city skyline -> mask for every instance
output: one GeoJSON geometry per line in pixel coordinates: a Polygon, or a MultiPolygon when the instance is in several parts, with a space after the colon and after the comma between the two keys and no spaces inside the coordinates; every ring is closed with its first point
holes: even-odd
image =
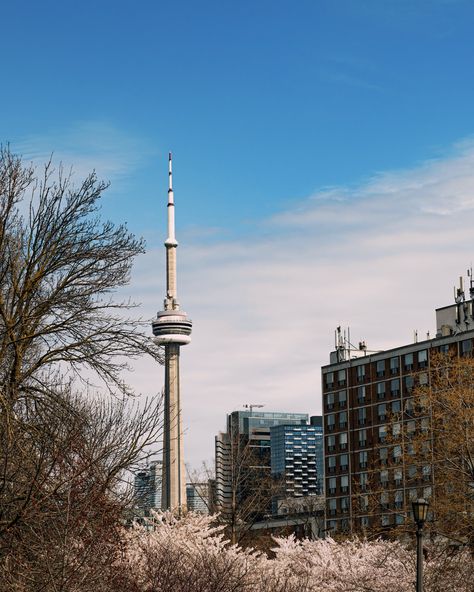
{"type": "MultiPolygon", "coordinates": [[[[103,199],[103,214],[148,239],[148,253],[137,261],[130,285],[122,294],[144,304],[137,314],[148,320],[155,318],[164,289],[162,239],[165,234],[166,154],[170,148],[176,156],[176,189],[179,196],[180,290],[194,321],[193,346],[187,354],[182,380],[185,457],[195,467],[212,456],[212,434],[222,428],[225,414],[246,404],[265,404],[265,410],[321,414],[320,367],[327,363],[336,325],[350,326],[354,341],[365,338],[370,349],[385,349],[435,330],[430,310],[452,303],[452,288],[474,258],[469,248],[474,220],[474,91],[468,71],[474,42],[470,29],[474,6],[464,1],[366,2],[345,2],[257,3],[244,2],[231,9],[207,0],[199,6],[144,3],[142,12],[130,13],[125,3],[82,4],[74,18],[78,25],[73,32],[53,3],[27,9],[32,13],[24,20],[24,6],[5,6],[5,43],[16,48],[5,67],[12,84],[0,99],[3,140],[35,163],[50,157],[76,167],[75,179],[92,169],[113,183],[103,199]],[[12,37],[22,24],[22,41],[12,37]]],[[[165,373],[148,360],[139,360],[127,379],[144,395],[161,391],[165,373]]]]}

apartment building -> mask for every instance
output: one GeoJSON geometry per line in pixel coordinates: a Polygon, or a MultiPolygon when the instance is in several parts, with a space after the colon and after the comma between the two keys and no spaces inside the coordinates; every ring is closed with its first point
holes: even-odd
{"type": "MultiPolygon", "coordinates": [[[[335,350],[330,355],[330,363],[322,368],[326,513],[326,529],[330,532],[358,532],[375,525],[388,529],[405,522],[411,501],[419,497],[431,498],[433,486],[432,468],[429,461],[418,467],[404,451],[410,448],[402,443],[393,444],[390,431],[401,425],[410,427],[414,415],[412,391],[416,385],[428,384],[430,379],[430,360],[435,352],[453,352],[460,356],[471,356],[473,348],[474,330],[473,300],[465,300],[462,286],[457,292],[456,303],[436,310],[436,336],[383,351],[369,352],[363,342],[355,349],[338,329],[335,350]]],[[[429,417],[421,418],[421,427],[428,426],[429,417]]],[[[471,299],[474,294],[471,285],[471,299]]]]}

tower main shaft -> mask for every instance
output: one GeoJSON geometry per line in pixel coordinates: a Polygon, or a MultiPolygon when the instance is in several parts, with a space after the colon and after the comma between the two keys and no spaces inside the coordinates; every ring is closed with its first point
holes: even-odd
{"type": "Polygon", "coordinates": [[[183,437],[180,392],[179,359],[181,345],[185,345],[191,341],[192,322],[187,317],[186,313],[180,309],[177,297],[177,281],[176,250],[178,245],[175,236],[174,196],[172,182],[172,157],[170,152],[169,157],[169,183],[167,208],[168,212],[168,236],[165,242],[166,252],[166,284],[167,288],[163,311],[158,312],[157,319],[153,321],[152,326],[157,343],[164,346],[165,352],[164,430],[163,439],[162,507],[165,510],[181,511],[186,506],[185,472],[183,450],[183,437]]]}

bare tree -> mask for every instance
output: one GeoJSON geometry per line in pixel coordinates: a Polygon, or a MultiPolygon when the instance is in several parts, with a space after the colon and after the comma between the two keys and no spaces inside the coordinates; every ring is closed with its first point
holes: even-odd
{"type": "Polygon", "coordinates": [[[231,430],[230,434],[222,434],[225,460],[222,464],[222,474],[216,475],[217,487],[217,509],[219,513],[219,519],[226,528],[226,535],[233,544],[237,543],[246,545],[255,543],[256,534],[251,532],[254,524],[270,515],[272,511],[272,501],[281,491],[281,478],[274,478],[271,474],[269,454],[269,448],[252,445],[252,441],[247,436],[236,433],[231,430]]]}
{"type": "Polygon", "coordinates": [[[415,386],[410,397],[406,399],[404,409],[390,416],[385,429],[384,441],[379,451],[384,453],[383,463],[368,471],[364,484],[354,483],[353,503],[360,512],[371,516],[371,523],[365,531],[366,535],[376,537],[384,533],[396,537],[413,531],[413,522],[410,516],[412,501],[421,496],[426,497],[430,503],[430,513],[426,528],[435,539],[450,540],[456,544],[467,544],[474,548],[473,530],[474,518],[474,359],[442,354],[433,354],[430,359],[429,379],[427,374],[421,384],[418,376],[414,376],[415,386]],[[380,519],[382,514],[390,518],[390,528],[384,526],[380,519]]]}
{"type": "Polygon", "coordinates": [[[130,318],[131,302],[115,301],[113,292],[128,282],[133,258],[144,251],[143,241],[135,238],[125,227],[99,220],[98,201],[106,186],[92,174],[76,187],[60,168],[56,176],[49,162],[41,175],[4,148],[0,152],[0,579],[11,591],[70,590],[98,590],[106,577],[111,558],[117,551],[118,533],[131,497],[123,483],[124,473],[138,461],[144,449],[158,440],[161,429],[160,396],[142,405],[130,403],[131,389],[122,381],[121,373],[129,360],[146,353],[161,362],[161,351],[142,330],[143,322],[130,318]],[[90,394],[86,376],[96,375],[107,388],[101,396],[90,394]],[[82,383],[83,393],[76,391],[82,383]]]}
{"type": "Polygon", "coordinates": [[[144,251],[144,243],[133,236],[124,225],[116,226],[110,222],[101,222],[98,216],[98,201],[107,185],[91,174],[76,188],[60,168],[55,180],[51,163],[47,163],[40,179],[33,168],[26,166],[6,149],[1,149],[0,154],[0,377],[3,398],[14,402],[26,389],[31,397],[43,387],[43,371],[55,364],[66,362],[68,369],[79,374],[85,366],[102,378],[109,387],[128,391],[120,376],[126,361],[145,353],[160,361],[160,349],[140,330],[143,323],[125,316],[135,304],[112,300],[112,292],[128,282],[133,258],[144,251]]]}
{"type": "Polygon", "coordinates": [[[26,405],[18,409],[8,435],[2,434],[2,485],[0,489],[0,572],[4,582],[9,582],[10,590],[39,590],[43,589],[70,590],[80,581],[80,590],[97,589],[93,582],[102,581],[104,571],[117,551],[121,526],[132,501],[131,492],[123,481],[125,470],[129,469],[139,460],[144,447],[156,441],[161,430],[159,400],[150,401],[146,406],[132,406],[125,400],[82,397],[65,388],[55,392],[54,397],[36,400],[33,406],[26,405]]]}

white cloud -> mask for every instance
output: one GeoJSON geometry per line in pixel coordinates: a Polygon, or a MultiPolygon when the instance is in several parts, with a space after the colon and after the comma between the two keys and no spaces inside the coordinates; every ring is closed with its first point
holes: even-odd
{"type": "MultiPolygon", "coordinates": [[[[370,349],[384,349],[410,342],[414,329],[434,334],[434,307],[450,304],[453,284],[473,259],[472,232],[474,221],[474,142],[464,141],[447,157],[425,162],[410,170],[381,173],[357,187],[344,187],[321,191],[289,210],[261,222],[266,231],[263,239],[257,235],[240,241],[200,245],[195,235],[190,243],[182,240],[179,250],[180,295],[183,305],[194,321],[193,342],[182,350],[182,390],[185,423],[187,427],[186,457],[194,466],[213,455],[213,435],[223,428],[226,413],[247,403],[264,403],[266,410],[300,411],[315,414],[320,412],[320,366],[327,363],[336,325],[350,325],[353,341],[366,338],[370,349]]],[[[138,264],[130,291],[144,302],[144,314],[152,317],[160,307],[164,289],[164,252],[149,252],[138,264]]],[[[133,381],[142,392],[160,390],[163,372],[145,361],[138,362],[133,381]]]]}
{"type": "Polygon", "coordinates": [[[16,143],[13,147],[14,151],[21,154],[25,161],[30,161],[41,166],[52,156],[55,163],[62,162],[66,170],[72,165],[75,179],[81,179],[95,169],[99,178],[116,181],[121,180],[139,167],[153,152],[149,144],[141,138],[136,137],[121,130],[106,122],[100,121],[82,121],[75,124],[66,129],[57,130],[48,134],[32,135],[16,143]]]}

